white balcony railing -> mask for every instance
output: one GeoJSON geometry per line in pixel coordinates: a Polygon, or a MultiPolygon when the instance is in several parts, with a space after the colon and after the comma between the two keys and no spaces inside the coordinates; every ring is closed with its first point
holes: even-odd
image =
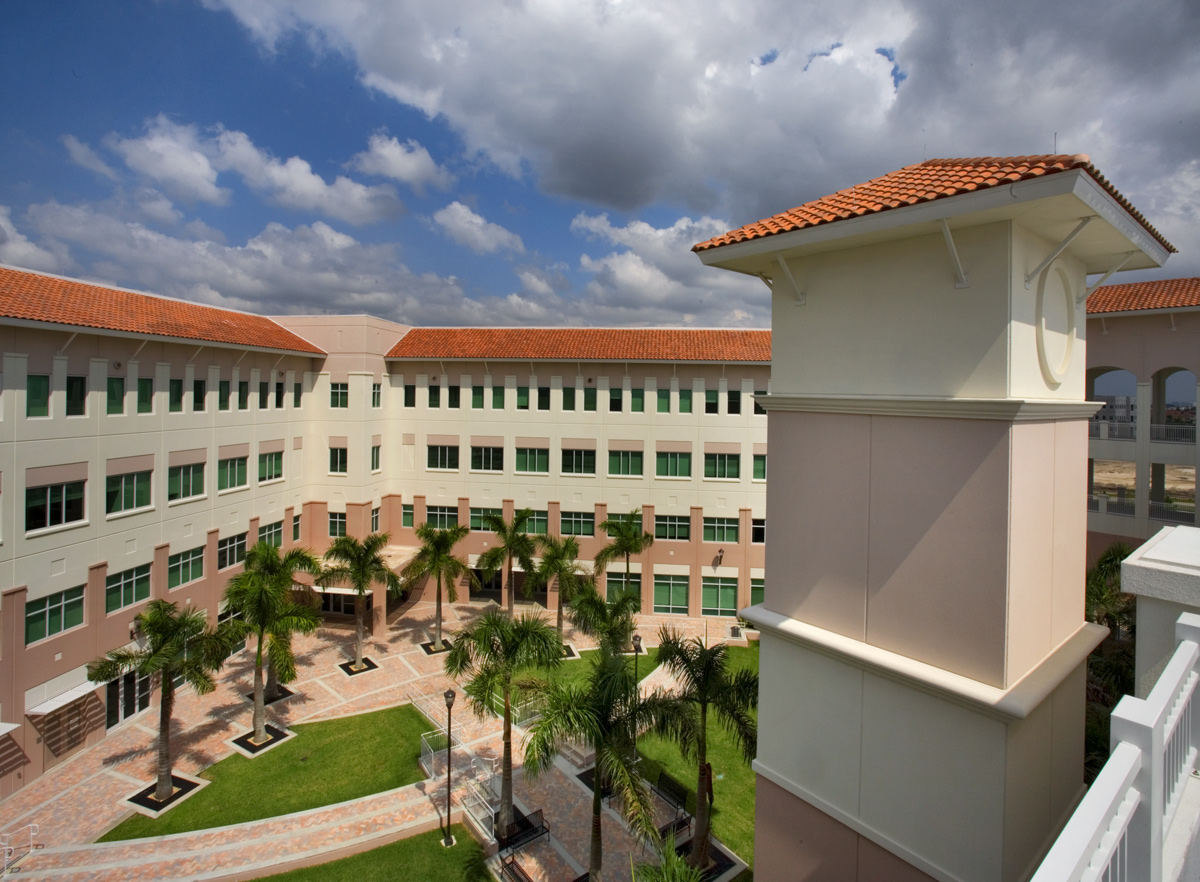
{"type": "Polygon", "coordinates": [[[1150,501],[1149,506],[1149,516],[1152,519],[1171,523],[1195,525],[1195,512],[1193,508],[1182,508],[1173,503],[1150,501]]]}
{"type": "Polygon", "coordinates": [[[1136,423],[1093,419],[1089,421],[1089,438],[1104,440],[1136,440],[1136,423]]]}
{"type": "Polygon", "coordinates": [[[1176,623],[1177,649],[1146,700],[1125,696],[1111,714],[1112,751],[1110,757],[1030,882],[1091,882],[1095,880],[1128,880],[1163,881],[1164,848],[1186,782],[1196,767],[1200,738],[1200,701],[1195,696],[1200,677],[1200,615],[1184,613],[1176,623]]]}
{"type": "Polygon", "coordinates": [[[1154,442],[1160,442],[1186,444],[1196,444],[1196,426],[1192,424],[1151,424],[1150,429],[1150,439],[1154,442]]]}

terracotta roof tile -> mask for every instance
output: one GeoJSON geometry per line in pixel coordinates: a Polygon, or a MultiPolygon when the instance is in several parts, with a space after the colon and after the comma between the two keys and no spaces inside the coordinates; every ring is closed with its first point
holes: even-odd
{"type": "Polygon", "coordinates": [[[1087,314],[1100,314],[1155,309],[1164,309],[1200,306],[1200,278],[1192,277],[1102,286],[1087,298],[1087,314]]]}
{"type": "Polygon", "coordinates": [[[880,212],[1075,169],[1083,169],[1120,204],[1150,235],[1171,252],[1177,251],[1100,173],[1085,154],[1011,157],[933,159],[895,171],[867,182],[813,201],[777,215],[739,228],[695,245],[692,250],[698,252],[736,243],[880,212]]]}
{"type": "Polygon", "coordinates": [[[619,329],[571,328],[415,328],[407,333],[387,354],[388,358],[443,359],[496,359],[751,362],[769,363],[771,356],[771,332],[765,330],[619,329]]]}
{"type": "Polygon", "coordinates": [[[244,313],[7,267],[0,266],[0,317],[122,332],[322,355],[324,351],[266,317],[244,313]]]}

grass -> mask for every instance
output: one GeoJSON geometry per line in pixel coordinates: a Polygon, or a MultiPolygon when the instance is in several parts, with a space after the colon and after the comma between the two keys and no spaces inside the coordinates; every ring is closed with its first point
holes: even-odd
{"type": "Polygon", "coordinates": [[[342,802],[423,780],[425,776],[419,767],[420,735],[436,727],[409,704],[376,712],[292,727],[297,736],[252,760],[236,753],[200,773],[213,783],[156,820],[136,814],[106,833],[99,841],[114,841],[178,833],[257,820],[342,802]]]}
{"type": "MultiPolygon", "coordinates": [[[[712,825],[714,835],[742,858],[753,869],[754,859],[755,775],[730,736],[710,714],[708,728],[707,755],[715,776],[712,825]]],[[[638,739],[639,753],[644,757],[642,774],[653,782],[662,768],[688,788],[688,809],[694,813],[697,770],[695,762],[685,761],[675,743],[652,734],[638,739]]],[[[747,667],[758,672],[759,651],[757,642],[751,642],[749,647],[729,647],[729,658],[733,669],[747,667]]],[[[739,882],[752,879],[752,874],[744,873],[739,882]]]]}
{"type": "Polygon", "coordinates": [[[485,866],[483,849],[462,824],[451,828],[457,844],[448,850],[441,845],[442,831],[436,830],[332,862],[262,878],[263,882],[394,882],[398,879],[431,880],[450,882],[492,882],[493,878],[485,866]]]}
{"type": "MultiPolygon", "coordinates": [[[[577,682],[585,679],[590,668],[589,659],[597,650],[587,650],[580,653],[580,658],[565,661],[560,669],[552,675],[553,679],[564,682],[577,682]]],[[[647,648],[639,657],[637,663],[638,676],[643,679],[657,667],[657,648],[647,648]]],[[[628,660],[632,669],[633,664],[632,655],[628,660]]]]}

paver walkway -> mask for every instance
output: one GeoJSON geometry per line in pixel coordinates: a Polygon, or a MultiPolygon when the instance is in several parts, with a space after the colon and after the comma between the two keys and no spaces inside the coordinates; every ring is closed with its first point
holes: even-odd
{"type": "MultiPolygon", "coordinates": [[[[440,824],[446,808],[443,776],[333,806],[233,826],[141,840],[96,844],[94,840],[131,813],[122,800],[154,779],[157,716],[154,707],[111,733],[104,741],[70,758],[0,804],[0,832],[12,833],[20,854],[25,824],[36,823],[38,849],[21,864],[20,878],[88,882],[106,880],[209,879],[276,871],[280,863],[304,859],[316,862],[332,852],[367,849],[440,824]]],[[[442,673],[442,657],[428,657],[419,646],[432,635],[433,603],[417,603],[389,628],[386,640],[368,639],[366,652],[380,668],[351,678],[336,666],[353,656],[353,631],[331,626],[296,640],[298,680],[289,686],[296,695],[268,707],[268,721],[279,727],[377,710],[410,701],[437,724],[445,710],[442,693],[448,688],[462,689],[442,673]]],[[[587,866],[592,796],[562,759],[535,782],[523,781],[518,771],[514,794],[525,810],[542,808],[554,836],[522,851],[521,863],[538,882],[573,880],[587,866]]],[[[252,653],[244,652],[223,669],[216,692],[200,698],[189,690],[178,697],[172,735],[176,773],[194,774],[233,752],[226,742],[251,728],[252,653]]],[[[501,751],[501,725],[489,715],[479,719],[460,702],[454,715],[454,734],[461,744],[454,752],[454,800],[456,809],[466,781],[483,767],[472,759],[493,760],[501,751]]],[[[606,866],[626,866],[647,856],[607,807],[604,829],[606,866]]],[[[639,628],[653,646],[659,622],[666,622],[693,636],[710,627],[704,620],[644,616],[639,628]]],[[[444,626],[449,634],[478,616],[485,606],[455,603],[444,608],[444,626]]],[[[568,629],[567,640],[580,649],[590,648],[593,641],[568,629]]]]}

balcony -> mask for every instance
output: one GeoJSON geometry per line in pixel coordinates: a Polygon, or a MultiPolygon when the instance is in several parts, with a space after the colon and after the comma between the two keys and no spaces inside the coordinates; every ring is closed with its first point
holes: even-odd
{"type": "Polygon", "coordinates": [[[1124,517],[1133,517],[1135,513],[1134,501],[1130,498],[1112,497],[1104,495],[1088,495],[1088,512],[1111,514],[1124,517]]]}
{"type": "Polygon", "coordinates": [[[1150,519],[1169,523],[1195,525],[1195,516],[1194,505],[1185,506],[1177,503],[1173,503],[1150,501],[1149,506],[1149,515],[1150,519]]]}
{"type": "MultiPolygon", "coordinates": [[[[1131,441],[1136,440],[1136,422],[1123,422],[1091,419],[1089,423],[1089,438],[1101,440],[1116,440],[1131,441]]],[[[1193,442],[1194,440],[1194,426],[1193,431],[1193,442]]]]}
{"type": "Polygon", "coordinates": [[[1185,424],[1175,423],[1173,424],[1151,424],[1150,429],[1150,438],[1152,442],[1158,442],[1195,445],[1196,439],[1196,426],[1192,424],[1185,424]]]}

